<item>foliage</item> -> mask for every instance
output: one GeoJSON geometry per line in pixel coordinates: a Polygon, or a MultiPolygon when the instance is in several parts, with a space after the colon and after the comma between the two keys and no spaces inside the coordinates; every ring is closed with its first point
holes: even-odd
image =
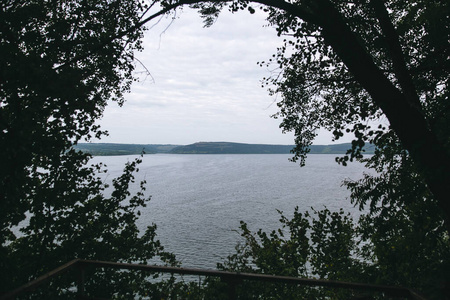
{"type": "Polygon", "coordinates": [[[8,227],[16,225],[24,218],[24,212],[31,208],[25,199],[35,185],[31,179],[38,168],[48,169],[61,164],[60,157],[73,144],[83,138],[98,137],[104,134],[94,122],[101,116],[107,101],[111,99],[123,104],[123,93],[128,91],[132,81],[133,61],[133,51],[141,48],[139,39],[142,35],[142,30],[135,30],[122,38],[110,41],[112,35],[125,31],[139,20],[143,7],[135,1],[120,2],[114,1],[2,1],[0,12],[1,16],[0,97],[1,101],[0,110],[0,153],[4,160],[1,176],[0,226],[2,233],[2,244],[8,239],[8,227]]]}
{"type": "MultiPolygon", "coordinates": [[[[236,248],[236,253],[232,255],[223,263],[218,265],[218,269],[236,272],[257,273],[307,278],[313,278],[363,283],[413,287],[426,295],[430,299],[442,299],[446,293],[445,286],[449,279],[448,275],[450,247],[450,243],[441,219],[436,225],[437,218],[429,218],[427,225],[436,227],[431,235],[425,228],[418,215],[414,221],[408,220],[407,213],[403,213],[404,217],[399,220],[381,215],[373,214],[362,215],[357,223],[352,220],[351,216],[342,211],[332,212],[327,209],[317,211],[300,213],[296,207],[293,218],[289,219],[281,215],[281,228],[268,233],[261,231],[253,232],[249,230],[246,223],[241,222],[241,233],[246,242],[236,248]]],[[[287,285],[252,282],[244,282],[238,288],[239,299],[255,299],[261,297],[272,299],[297,299],[330,297],[334,299],[345,299],[362,296],[387,297],[373,292],[311,287],[299,287],[287,285]]],[[[213,280],[209,287],[220,291],[220,286],[213,280]]]]}
{"type": "MultiPolygon", "coordinates": [[[[326,210],[301,213],[296,207],[292,219],[288,219],[281,213],[280,220],[282,227],[268,234],[260,230],[254,233],[249,230],[245,222],[241,222],[241,234],[245,239],[245,243],[237,248],[237,252],[229,257],[225,263],[218,265],[219,269],[241,272],[253,272],[266,274],[306,278],[312,277],[331,280],[362,281],[360,269],[366,264],[354,256],[356,248],[354,225],[350,216],[342,211],[336,212],[326,210]]],[[[300,299],[320,297],[350,297],[351,293],[314,287],[300,287],[278,284],[269,285],[254,282],[245,284],[240,288],[243,299],[253,299],[254,296],[259,295],[272,299],[300,299]]]]}
{"type": "Polygon", "coordinates": [[[373,156],[365,161],[367,165],[379,171],[377,175],[372,176],[366,175],[359,181],[349,181],[345,183],[351,192],[351,200],[367,213],[360,217],[358,224],[359,237],[363,243],[360,253],[365,260],[373,262],[374,282],[392,285],[400,285],[413,287],[421,291],[431,299],[441,299],[448,296],[449,292],[447,287],[450,280],[450,241],[448,232],[444,222],[444,215],[437,202],[423,182],[423,178],[419,175],[409,155],[403,151],[402,155],[397,155],[401,150],[396,152],[379,151],[373,156]]]}
{"type": "MultiPolygon", "coordinates": [[[[94,174],[103,169],[101,165],[86,167],[82,165],[88,161],[85,155],[71,150],[61,157],[62,165],[47,172],[36,174],[34,179],[40,183],[28,200],[33,204],[25,225],[21,226],[19,237],[3,248],[7,251],[8,265],[4,270],[8,270],[2,281],[4,288],[10,288],[26,282],[66,262],[76,258],[146,264],[152,259],[159,257],[164,263],[175,264],[174,256],[165,252],[160,242],[156,240],[156,225],[148,226],[143,235],[135,224],[140,214],[139,209],[145,206],[149,199],[144,196],[145,182],[140,182],[140,191],[132,196],[128,190],[134,179],[133,173],[137,168],[138,160],[126,164],[123,174],[112,181],[112,190],[107,190],[108,186],[101,177],[94,174]],[[80,161],[80,156],[85,158],[80,161]]],[[[102,297],[116,295],[128,296],[138,294],[150,288],[146,282],[148,275],[137,273],[126,273],[118,271],[106,270],[102,272],[88,273],[86,285],[88,294],[102,297]]],[[[73,278],[68,277],[41,291],[45,295],[69,293],[73,278]]]]}
{"type": "MultiPolygon", "coordinates": [[[[133,195],[128,192],[140,159],[127,164],[122,175],[112,181],[112,187],[108,188],[99,174],[106,171],[102,165],[89,166],[90,156],[73,150],[71,146],[82,140],[101,136],[105,133],[94,123],[100,118],[107,103],[111,100],[123,105],[123,94],[129,90],[134,70],[133,52],[141,49],[142,27],[136,26],[147,9],[146,5],[138,1],[37,1],[7,0],[0,3],[0,154],[2,161],[0,174],[0,293],[10,290],[54,268],[75,258],[141,263],[158,260],[168,264],[175,264],[174,257],[165,251],[156,237],[156,225],[151,225],[141,234],[136,225],[139,211],[150,200],[144,196],[144,181],[140,186],[140,191],[133,195]]],[[[114,297],[129,297],[133,295],[144,295],[154,288],[145,274],[105,270],[93,273],[89,271],[86,285],[89,296],[114,297]]],[[[34,294],[38,298],[70,297],[73,277],[68,276],[60,279],[34,294]]]]}
{"type": "MultiPolygon", "coordinates": [[[[336,141],[347,133],[352,133],[356,138],[349,158],[358,158],[360,148],[367,142],[377,144],[386,135],[394,136],[398,134],[392,126],[377,126],[385,113],[369,90],[362,85],[358,77],[329,42],[320,25],[300,20],[281,13],[277,9],[269,8],[269,22],[277,28],[278,34],[286,36],[285,43],[269,63],[277,63],[280,68],[280,75],[267,79],[267,83],[274,86],[271,92],[281,94],[283,98],[279,103],[280,111],[276,116],[284,119],[280,126],[287,131],[295,131],[298,146],[297,155],[301,155],[306,151],[301,146],[308,146],[316,135],[317,128],[324,127],[332,132],[336,141]]],[[[448,41],[442,37],[450,35],[444,23],[449,14],[449,4],[438,1],[411,1],[407,5],[401,1],[385,1],[386,10],[389,10],[389,21],[394,28],[403,53],[403,59],[420,102],[420,108],[430,124],[441,123],[442,128],[433,127],[442,143],[441,147],[448,147],[449,138],[448,125],[448,108],[445,99],[448,99],[448,87],[449,69],[445,67],[448,56],[448,41]],[[444,110],[436,111],[437,106],[444,110]]],[[[397,59],[392,52],[389,35],[383,27],[379,11],[374,7],[381,1],[373,1],[369,4],[357,1],[333,1],[333,5],[350,29],[356,36],[373,62],[397,88],[404,89],[395,65],[397,59]]]]}
{"type": "MultiPolygon", "coordinates": [[[[280,35],[287,35],[284,46],[279,48],[274,60],[281,68],[280,75],[266,80],[273,86],[272,92],[282,94],[282,99],[278,104],[281,111],[275,116],[282,118],[281,126],[285,131],[295,131],[297,148],[295,155],[303,158],[319,127],[324,127],[333,132],[336,141],[347,133],[352,133],[355,138],[347,155],[337,160],[342,163],[361,157],[362,147],[369,142],[387,153],[384,159],[395,159],[407,155],[409,164],[414,164],[414,170],[422,179],[421,184],[426,184],[445,213],[444,221],[449,222],[448,195],[449,178],[443,174],[449,174],[450,133],[449,128],[448,81],[450,69],[444,66],[448,63],[448,38],[450,34],[448,26],[443,26],[450,15],[450,5],[437,1],[419,1],[405,3],[401,1],[374,1],[366,2],[330,1],[333,7],[328,9],[337,11],[348,28],[363,47],[363,54],[369,56],[372,63],[383,75],[395,89],[400,90],[407,103],[394,113],[389,110],[401,96],[392,89],[392,94],[377,95],[372,89],[387,91],[388,87],[369,85],[383,79],[376,79],[375,72],[367,66],[366,73],[372,73],[371,83],[365,83],[363,76],[353,60],[341,52],[328,35],[326,21],[308,22],[290,18],[275,9],[269,9],[269,21],[276,26],[280,35]],[[402,128],[408,123],[407,116],[411,107],[420,113],[411,112],[412,123],[402,128]],[[414,127],[413,123],[420,123],[423,117],[424,123],[421,128],[414,127]],[[384,104],[378,97],[389,99],[389,103],[384,104]]],[[[423,199],[412,197],[410,201],[423,199]]],[[[400,199],[393,197],[392,202],[400,199]]]]}

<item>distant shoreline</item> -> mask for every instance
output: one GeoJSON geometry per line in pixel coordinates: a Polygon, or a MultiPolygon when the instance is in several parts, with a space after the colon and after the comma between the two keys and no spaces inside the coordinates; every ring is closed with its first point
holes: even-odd
{"type": "MultiPolygon", "coordinates": [[[[293,154],[290,152],[294,147],[294,145],[281,145],[259,144],[234,143],[230,142],[199,142],[194,144],[186,145],[160,144],[129,144],[107,143],[80,143],[74,146],[74,149],[89,153],[95,156],[108,156],[125,155],[142,154],[140,153],[151,154],[163,153],[170,154],[293,154]]],[[[351,149],[351,143],[341,143],[343,144],[323,145],[311,145],[309,154],[345,154],[348,149],[351,149]]],[[[367,154],[373,154],[374,149],[373,145],[368,145],[364,152],[367,154]]]]}

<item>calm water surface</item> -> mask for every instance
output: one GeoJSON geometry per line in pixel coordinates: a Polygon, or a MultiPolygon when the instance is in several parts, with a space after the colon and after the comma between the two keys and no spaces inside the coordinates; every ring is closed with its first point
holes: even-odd
{"type": "MultiPolygon", "coordinates": [[[[184,267],[203,268],[215,268],[217,262],[222,262],[228,255],[233,253],[236,245],[241,239],[237,231],[240,220],[246,221],[253,232],[258,229],[273,230],[279,227],[279,216],[277,209],[283,211],[286,216],[291,216],[297,205],[301,211],[308,210],[311,206],[319,210],[325,206],[331,210],[337,210],[341,207],[356,214],[357,210],[348,201],[349,192],[341,184],[345,178],[356,179],[361,177],[365,169],[360,163],[351,163],[346,168],[334,162],[335,155],[309,155],[306,166],[301,169],[297,163],[288,162],[289,155],[270,154],[258,155],[190,155],[158,154],[145,156],[136,177],[138,182],[144,178],[147,182],[147,193],[153,197],[148,206],[142,210],[139,226],[143,229],[155,222],[158,227],[158,237],[169,252],[174,252],[184,267]]],[[[101,161],[107,164],[109,170],[107,181],[120,175],[125,162],[133,160],[136,156],[94,157],[95,162],[101,161]]],[[[137,183],[132,189],[138,189],[137,183]]]]}

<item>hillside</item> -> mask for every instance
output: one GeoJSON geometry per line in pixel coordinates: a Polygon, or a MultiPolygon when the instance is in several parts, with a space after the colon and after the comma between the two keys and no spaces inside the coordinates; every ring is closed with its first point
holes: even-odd
{"type": "MultiPolygon", "coordinates": [[[[167,144],[128,144],[106,143],[81,143],[74,146],[74,149],[80,150],[91,154],[95,156],[130,155],[145,153],[146,154],[164,153],[181,154],[289,154],[291,149],[293,149],[294,145],[279,145],[257,144],[234,143],[228,142],[200,142],[184,146],[167,144]]],[[[350,142],[345,144],[325,145],[315,145],[311,146],[310,154],[344,154],[351,146],[350,142]]],[[[373,153],[373,147],[369,147],[366,150],[367,155],[373,153]]]]}
{"type": "MultiPolygon", "coordinates": [[[[256,144],[233,143],[227,142],[200,142],[188,145],[176,147],[169,153],[184,154],[289,154],[294,146],[292,145],[278,145],[256,144]]],[[[345,144],[327,145],[312,145],[310,153],[313,154],[345,154],[347,150],[352,147],[350,143],[343,143],[345,144]]],[[[373,153],[373,148],[369,147],[366,151],[366,154],[373,153]]]]}
{"type": "Polygon", "coordinates": [[[177,148],[172,149],[171,153],[182,154],[280,154],[289,153],[293,146],[287,145],[276,145],[254,144],[235,143],[227,142],[198,142],[190,145],[175,147],[177,148]]]}
{"type": "Polygon", "coordinates": [[[166,153],[170,152],[174,148],[180,145],[150,144],[127,144],[105,143],[79,143],[73,147],[74,149],[89,153],[95,156],[101,156],[124,155],[140,154],[143,152],[146,154],[162,153],[166,153]]]}

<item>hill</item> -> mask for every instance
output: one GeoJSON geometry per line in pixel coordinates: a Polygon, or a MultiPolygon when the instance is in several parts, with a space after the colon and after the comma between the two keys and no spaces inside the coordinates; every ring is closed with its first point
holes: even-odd
{"type": "Polygon", "coordinates": [[[105,143],[80,143],[72,147],[75,148],[74,149],[89,153],[95,156],[127,155],[140,154],[143,152],[146,154],[163,153],[168,153],[174,148],[180,145],[158,144],[127,144],[105,143]]]}
{"type": "Polygon", "coordinates": [[[287,145],[276,145],[254,144],[235,143],[227,142],[198,142],[190,145],[182,146],[177,147],[171,150],[171,153],[184,154],[280,154],[289,153],[293,146],[287,145]]]}
{"type": "MultiPolygon", "coordinates": [[[[169,153],[184,154],[289,154],[294,147],[293,145],[278,145],[256,144],[235,143],[225,142],[200,142],[184,146],[180,146],[172,149],[169,153]]],[[[351,143],[343,143],[345,144],[325,145],[312,145],[310,153],[313,154],[345,154],[347,150],[351,148],[351,143]]],[[[373,153],[373,147],[369,147],[366,150],[366,154],[373,153]]]]}
{"type": "MultiPolygon", "coordinates": [[[[230,142],[200,142],[184,146],[168,144],[128,144],[106,143],[80,143],[74,146],[74,149],[80,150],[91,154],[95,156],[130,155],[145,153],[146,154],[164,153],[181,154],[289,154],[291,149],[293,149],[294,145],[280,145],[258,144],[232,143],[230,142]]],[[[350,142],[341,144],[329,145],[312,145],[310,154],[344,154],[351,146],[350,142]]],[[[367,155],[373,153],[373,147],[368,147],[366,150],[367,155]]]]}

